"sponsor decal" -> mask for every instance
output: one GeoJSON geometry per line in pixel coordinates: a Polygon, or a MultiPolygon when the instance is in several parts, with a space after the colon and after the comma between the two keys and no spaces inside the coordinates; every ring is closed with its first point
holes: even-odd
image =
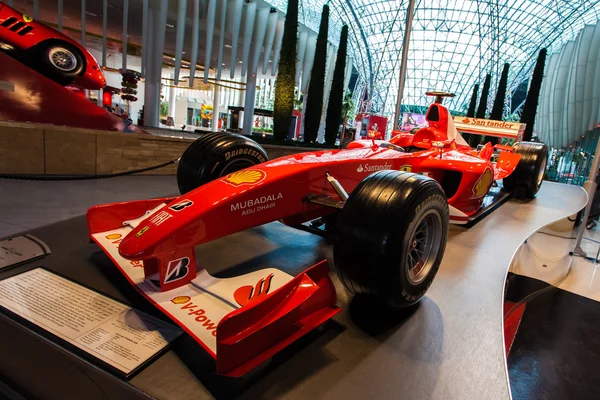
{"type": "Polygon", "coordinates": [[[365,171],[368,172],[374,172],[384,170],[392,169],[392,164],[390,164],[386,162],[385,164],[381,164],[375,165],[365,163],[364,166],[361,163],[357,169],[357,173],[358,171],[360,173],[365,171]]]}
{"type": "Polygon", "coordinates": [[[167,267],[165,276],[164,283],[170,283],[186,277],[189,271],[190,258],[186,257],[170,261],[167,267]]]}
{"type": "Polygon", "coordinates": [[[187,296],[177,296],[171,300],[172,303],[177,304],[181,304],[188,303],[190,300],[191,302],[191,297],[187,296]]]}
{"type": "Polygon", "coordinates": [[[150,219],[150,223],[151,223],[156,226],[158,226],[170,218],[174,216],[173,215],[166,211],[161,211],[155,215],[150,219]]]}
{"type": "Polygon", "coordinates": [[[235,172],[229,175],[222,179],[222,181],[235,187],[246,185],[250,185],[249,186],[257,184],[263,181],[266,177],[266,173],[261,170],[248,169],[235,172]]]}
{"type": "Polygon", "coordinates": [[[217,333],[216,331],[218,322],[214,322],[205,315],[206,311],[199,306],[193,303],[189,296],[179,296],[172,299],[171,302],[178,305],[183,304],[181,307],[181,310],[187,310],[188,316],[194,317],[194,321],[201,324],[207,331],[211,332],[212,335],[216,337],[217,333]]]}
{"type": "Polygon", "coordinates": [[[187,207],[192,206],[194,203],[192,201],[185,199],[169,207],[169,209],[173,210],[174,211],[179,212],[183,210],[187,207]]]}
{"type": "Polygon", "coordinates": [[[283,198],[282,192],[280,192],[276,194],[275,193],[265,196],[263,196],[238,202],[230,206],[230,211],[242,211],[242,215],[247,215],[266,210],[275,207],[277,201],[283,198]]]}
{"type": "Polygon", "coordinates": [[[257,159],[262,163],[267,161],[265,157],[258,151],[250,148],[243,148],[245,149],[240,149],[229,151],[225,154],[225,161],[227,161],[233,157],[243,155],[247,155],[253,157],[257,159]]]}
{"type": "Polygon", "coordinates": [[[412,170],[412,166],[410,165],[404,165],[399,168],[399,171],[411,172],[412,170]]]}
{"type": "Polygon", "coordinates": [[[25,14],[23,14],[23,20],[27,23],[32,22],[33,20],[33,18],[25,14]]]}
{"type": "Polygon", "coordinates": [[[141,230],[137,232],[135,236],[138,238],[142,236],[145,232],[149,230],[149,226],[145,226],[145,227],[141,229],[141,230]]]}
{"type": "Polygon", "coordinates": [[[267,295],[270,289],[272,279],[274,275],[270,274],[265,278],[260,279],[254,287],[250,285],[242,286],[235,290],[234,295],[234,299],[240,306],[244,306],[253,300],[261,296],[267,295]]]}
{"type": "Polygon", "coordinates": [[[484,172],[477,182],[474,186],[473,191],[475,197],[479,197],[484,196],[487,192],[492,182],[493,178],[492,171],[488,167],[484,172]]]}
{"type": "MultiPolygon", "coordinates": [[[[107,240],[111,241],[111,244],[115,246],[118,250],[120,243],[121,243],[123,239],[122,234],[118,233],[113,233],[105,236],[107,240]]],[[[140,260],[129,260],[130,265],[137,268],[143,268],[143,262],[140,260]]]]}
{"type": "Polygon", "coordinates": [[[461,121],[462,123],[467,124],[496,128],[511,129],[515,130],[516,128],[512,125],[518,125],[503,121],[489,120],[484,119],[472,118],[465,117],[461,121]]]}

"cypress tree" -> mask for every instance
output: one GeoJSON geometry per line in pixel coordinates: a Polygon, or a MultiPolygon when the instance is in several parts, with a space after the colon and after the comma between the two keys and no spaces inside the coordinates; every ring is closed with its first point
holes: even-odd
{"type": "Polygon", "coordinates": [[[294,103],[294,96],[297,54],[298,5],[298,0],[288,0],[287,11],[284,27],[277,78],[275,85],[275,92],[273,116],[274,128],[274,138],[280,140],[286,139],[291,122],[294,103]]]}
{"type": "MultiPolygon", "coordinates": [[[[496,94],[494,102],[490,116],[490,119],[497,120],[502,120],[503,116],[504,108],[504,102],[506,95],[509,66],[509,64],[505,62],[503,69],[496,94]]],[[[490,137],[490,141],[492,145],[498,144],[498,137],[490,137]]]]}
{"type": "Polygon", "coordinates": [[[307,95],[307,99],[304,116],[304,142],[315,142],[317,138],[322,115],[324,91],[327,53],[328,35],[329,5],[325,4],[322,12],[321,21],[316,43],[314,61],[311,73],[307,95]]]}
{"type": "Polygon", "coordinates": [[[470,102],[467,113],[466,117],[474,117],[475,115],[475,111],[477,104],[477,97],[479,88],[479,84],[475,84],[473,90],[470,102]]]}
{"type": "Polygon", "coordinates": [[[480,100],[478,108],[476,114],[476,118],[485,118],[487,108],[487,104],[489,93],[490,86],[491,82],[491,75],[487,73],[484,83],[480,100]]]}
{"type": "Polygon", "coordinates": [[[348,25],[343,25],[340,38],[340,44],[338,49],[335,67],[333,76],[326,117],[325,136],[325,140],[328,145],[334,146],[338,134],[342,110],[342,106],[344,91],[344,77],[346,66],[347,45],[348,35],[348,25]]]}
{"type": "MultiPolygon", "coordinates": [[[[470,118],[474,117],[477,104],[477,97],[479,88],[479,84],[475,84],[473,88],[473,90],[469,106],[467,112],[466,116],[470,118]]],[[[463,133],[462,135],[465,140],[470,143],[473,139],[471,134],[463,133]]]]}
{"type": "Polygon", "coordinates": [[[522,112],[520,122],[527,124],[523,136],[523,141],[531,141],[536,114],[539,100],[539,96],[542,82],[545,63],[547,53],[547,49],[543,48],[539,52],[529,89],[522,112]]]}
{"type": "MultiPolygon", "coordinates": [[[[485,118],[487,107],[487,102],[489,94],[489,90],[491,82],[491,75],[487,73],[482,90],[481,96],[477,111],[475,117],[478,118],[485,118]]],[[[484,137],[477,135],[471,135],[469,143],[471,147],[475,147],[481,142],[484,137]]]]}

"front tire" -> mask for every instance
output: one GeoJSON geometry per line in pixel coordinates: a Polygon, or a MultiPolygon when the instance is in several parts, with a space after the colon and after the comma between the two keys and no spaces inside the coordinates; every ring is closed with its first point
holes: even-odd
{"type": "Polygon", "coordinates": [[[268,161],[268,157],[264,149],[254,141],[242,135],[225,133],[213,133],[204,135],[192,143],[183,154],[179,163],[177,173],[177,180],[180,192],[184,194],[204,184],[223,176],[254,165],[268,161]]]}
{"type": "Polygon", "coordinates": [[[79,49],[69,43],[63,42],[52,42],[41,45],[37,54],[43,68],[42,72],[55,81],[63,85],[67,85],[73,82],[76,77],[83,71],[84,65],[84,59],[79,49]]]}
{"type": "Polygon", "coordinates": [[[412,305],[419,301],[428,289],[437,273],[446,246],[449,218],[447,199],[440,185],[435,181],[425,176],[399,171],[380,171],[365,178],[353,191],[339,215],[334,244],[334,260],[340,279],[352,293],[368,293],[380,298],[393,309],[402,308],[412,305]]]}
{"type": "Polygon", "coordinates": [[[514,146],[514,152],[521,155],[518,165],[512,173],[503,179],[503,185],[506,190],[513,193],[513,196],[520,199],[534,198],[541,187],[547,162],[548,153],[548,149],[546,145],[542,143],[528,142],[517,142],[514,146]]]}

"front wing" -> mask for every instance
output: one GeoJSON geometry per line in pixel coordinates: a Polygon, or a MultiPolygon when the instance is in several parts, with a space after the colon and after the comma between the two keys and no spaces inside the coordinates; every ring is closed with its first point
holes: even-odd
{"type": "Polygon", "coordinates": [[[108,255],[130,283],[149,301],[182,328],[204,348],[216,361],[216,373],[234,377],[239,377],[269,358],[340,311],[336,304],[336,293],[328,274],[328,266],[326,260],[311,267],[299,275],[294,277],[278,269],[268,268],[232,278],[221,279],[210,276],[206,270],[201,270],[191,282],[175,289],[161,292],[153,276],[145,277],[142,261],[127,260],[119,255],[118,248],[120,241],[135,227],[125,226],[120,228],[91,234],[92,238],[108,255]]]}

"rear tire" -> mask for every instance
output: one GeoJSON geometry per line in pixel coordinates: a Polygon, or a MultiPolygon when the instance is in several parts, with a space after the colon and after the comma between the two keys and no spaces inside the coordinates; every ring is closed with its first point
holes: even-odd
{"type": "Polygon", "coordinates": [[[242,135],[225,133],[213,133],[204,135],[192,143],[183,154],[179,163],[177,173],[177,180],[180,192],[184,194],[202,185],[220,177],[257,164],[268,161],[268,156],[262,147],[254,141],[242,135]]]}
{"type": "Polygon", "coordinates": [[[548,149],[546,145],[542,143],[530,142],[517,142],[514,146],[514,152],[521,155],[518,165],[512,173],[503,179],[503,185],[506,190],[512,192],[514,197],[521,199],[534,198],[541,187],[547,162],[548,153],[548,149]]]}
{"type": "Polygon", "coordinates": [[[431,284],[438,270],[446,245],[449,220],[449,211],[446,197],[438,182],[425,176],[399,171],[380,171],[368,176],[353,191],[339,214],[334,242],[334,260],[340,279],[352,293],[367,293],[377,296],[394,309],[407,307],[419,301],[431,284]]]}

